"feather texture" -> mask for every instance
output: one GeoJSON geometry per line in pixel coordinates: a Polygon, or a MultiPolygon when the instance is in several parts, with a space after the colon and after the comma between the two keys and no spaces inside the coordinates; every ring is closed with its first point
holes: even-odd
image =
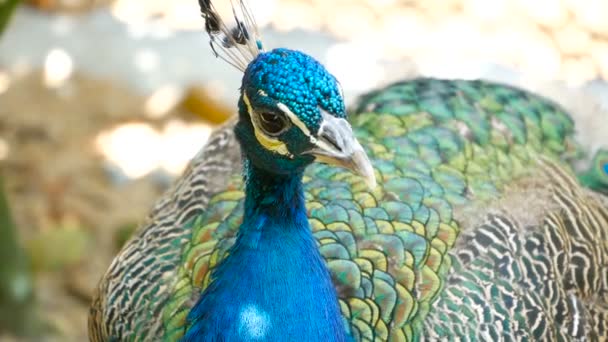
{"type": "MultiPolygon", "coordinates": [[[[448,81],[432,79],[417,79],[399,83],[363,96],[350,118],[354,132],[372,160],[379,186],[370,191],[361,179],[341,169],[319,164],[308,167],[304,177],[305,199],[313,235],[331,273],[343,318],[353,338],[358,341],[390,341],[451,339],[458,335],[465,340],[552,340],[607,339],[608,320],[608,210],[605,198],[580,187],[567,165],[578,153],[572,138],[574,127],[566,112],[549,101],[516,88],[480,81],[448,81]]],[[[219,130],[193,162],[177,186],[160,201],[150,219],[120,253],[101,282],[88,322],[92,341],[165,339],[178,340],[185,333],[186,317],[202,291],[213,281],[211,274],[235,240],[236,232],[243,218],[244,197],[238,150],[230,126],[219,130]]]]}

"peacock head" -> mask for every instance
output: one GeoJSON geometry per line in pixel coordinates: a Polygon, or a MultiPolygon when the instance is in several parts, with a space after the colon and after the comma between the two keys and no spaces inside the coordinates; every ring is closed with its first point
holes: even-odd
{"type": "Polygon", "coordinates": [[[235,131],[243,151],[251,162],[257,167],[272,173],[283,174],[298,172],[315,160],[347,168],[364,177],[371,186],[375,183],[374,172],[363,148],[354,136],[350,125],[346,120],[344,100],[339,83],[321,64],[311,57],[301,52],[285,49],[276,49],[258,55],[247,67],[243,77],[239,107],[240,116],[235,131]]]}
{"type": "Polygon", "coordinates": [[[579,178],[582,184],[596,191],[601,192],[608,194],[608,149],[600,149],[595,154],[587,171],[580,174],[579,178]]]}
{"type": "Polygon", "coordinates": [[[199,0],[202,14],[205,19],[205,28],[210,37],[210,45],[216,55],[244,73],[242,83],[239,104],[239,120],[234,130],[248,161],[257,168],[265,170],[271,174],[288,174],[301,173],[305,167],[315,160],[347,168],[364,177],[371,187],[375,186],[375,176],[369,159],[354,135],[350,125],[346,120],[344,101],[339,83],[319,62],[304,53],[286,49],[276,49],[266,53],[254,17],[243,0],[233,2],[232,11],[236,25],[231,28],[225,23],[210,0],[199,0]]]}

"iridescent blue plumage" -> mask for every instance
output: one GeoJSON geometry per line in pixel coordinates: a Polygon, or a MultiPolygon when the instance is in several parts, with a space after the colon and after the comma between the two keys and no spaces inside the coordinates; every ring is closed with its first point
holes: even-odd
{"type": "MultiPolygon", "coordinates": [[[[345,118],[345,108],[337,80],[315,59],[301,52],[282,48],[278,48],[266,53],[260,54],[249,66],[245,72],[242,83],[247,86],[245,90],[250,98],[254,98],[259,90],[263,90],[272,101],[276,101],[286,104],[313,131],[318,130],[321,119],[319,107],[341,118],[345,118]]],[[[263,101],[267,98],[263,97],[259,100],[263,101]]]]}
{"type": "Polygon", "coordinates": [[[254,168],[249,168],[245,217],[235,244],[229,251],[230,255],[218,266],[212,276],[214,280],[205,290],[188,316],[189,328],[185,336],[184,341],[245,341],[249,340],[292,341],[298,339],[309,341],[320,341],[329,336],[335,336],[335,341],[345,341],[345,330],[337,303],[337,296],[324,262],[317,249],[307,218],[302,194],[301,175],[274,177],[254,168]]]}
{"type": "Polygon", "coordinates": [[[213,282],[203,291],[199,300],[188,315],[185,341],[246,340],[292,341],[298,339],[308,341],[320,341],[331,337],[331,341],[343,341],[347,339],[346,329],[339,309],[337,295],[328,270],[318,250],[307,218],[302,185],[303,168],[315,159],[310,151],[316,149],[315,140],[322,124],[328,124],[322,113],[328,113],[340,119],[345,118],[344,104],[337,81],[314,59],[297,51],[279,49],[259,55],[244,72],[239,118],[235,131],[243,149],[246,186],[245,214],[235,242],[228,255],[212,273],[213,282]],[[262,115],[286,115],[285,121],[274,121],[269,128],[264,128],[262,115]],[[286,124],[278,133],[272,131],[279,124],[286,124]]]}

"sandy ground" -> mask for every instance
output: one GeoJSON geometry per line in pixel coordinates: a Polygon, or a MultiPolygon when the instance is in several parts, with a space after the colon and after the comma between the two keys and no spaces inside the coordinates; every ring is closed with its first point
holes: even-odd
{"type": "MultiPolygon", "coordinates": [[[[86,311],[93,288],[120,245],[121,235],[142,220],[152,204],[164,190],[165,184],[149,177],[118,184],[107,170],[107,164],[95,149],[95,139],[99,132],[117,124],[142,119],[144,98],[118,85],[77,75],[59,92],[42,86],[41,73],[34,73],[13,84],[7,92],[0,97],[0,136],[11,146],[8,155],[1,165],[14,215],[24,244],[30,255],[36,275],[36,290],[42,314],[52,328],[51,336],[63,341],[82,341],[86,339],[86,311]]],[[[171,116],[181,115],[174,111],[171,116]]]]}

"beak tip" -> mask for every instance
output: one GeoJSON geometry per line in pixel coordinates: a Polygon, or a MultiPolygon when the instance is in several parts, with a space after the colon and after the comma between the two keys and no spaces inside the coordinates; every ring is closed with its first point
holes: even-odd
{"type": "Polygon", "coordinates": [[[374,190],[377,184],[376,179],[374,168],[362,146],[356,141],[356,147],[351,157],[352,164],[350,169],[363,178],[366,184],[370,190],[374,190]]]}
{"type": "Polygon", "coordinates": [[[363,178],[366,184],[370,190],[374,190],[377,185],[375,173],[374,169],[370,161],[362,148],[361,148],[359,152],[354,154],[356,155],[354,159],[356,165],[353,169],[357,174],[363,178]]]}

